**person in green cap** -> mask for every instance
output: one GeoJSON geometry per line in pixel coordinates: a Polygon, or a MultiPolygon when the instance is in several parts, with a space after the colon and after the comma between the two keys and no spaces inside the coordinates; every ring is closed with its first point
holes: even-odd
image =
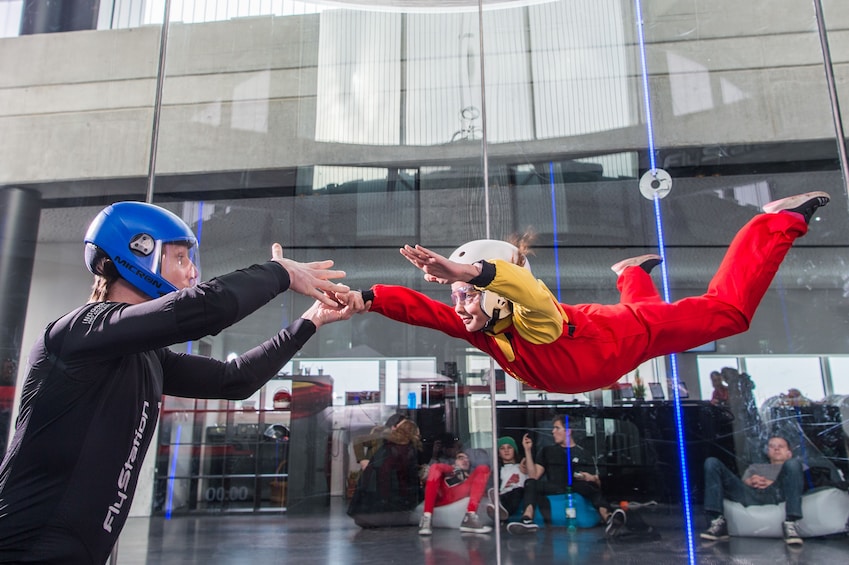
{"type": "Polygon", "coordinates": [[[499,498],[500,505],[496,518],[496,500],[494,488],[489,489],[488,494],[490,501],[486,508],[488,515],[496,522],[505,522],[509,516],[519,509],[523,498],[524,484],[528,477],[524,460],[518,461],[518,449],[515,440],[509,436],[503,436],[498,439],[499,471],[499,498]]]}

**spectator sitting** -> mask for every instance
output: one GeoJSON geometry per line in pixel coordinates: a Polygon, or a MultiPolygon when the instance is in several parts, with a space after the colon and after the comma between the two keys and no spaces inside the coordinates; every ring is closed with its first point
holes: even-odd
{"type": "Polygon", "coordinates": [[[728,386],[724,382],[721,373],[717,371],[712,371],[710,375],[711,381],[714,388],[710,402],[712,405],[719,406],[728,406],[729,392],[728,386]]]}
{"type": "Polygon", "coordinates": [[[365,469],[374,453],[378,450],[383,443],[386,433],[395,430],[400,423],[407,418],[402,414],[397,413],[390,416],[382,426],[378,425],[373,428],[368,435],[356,438],[352,446],[354,453],[355,459],[359,464],[361,469],[365,469]]]}
{"type": "Polygon", "coordinates": [[[421,447],[419,428],[413,421],[405,419],[385,433],[385,438],[363,471],[348,508],[348,514],[353,517],[358,525],[365,527],[400,525],[408,525],[410,521],[406,521],[397,513],[407,514],[413,511],[421,499],[418,464],[418,458],[421,447]]]}
{"type": "Polygon", "coordinates": [[[487,514],[496,522],[504,522],[512,514],[520,508],[524,491],[524,484],[528,477],[524,459],[519,463],[518,458],[518,450],[515,440],[511,437],[505,436],[498,439],[499,473],[499,499],[500,505],[498,517],[495,516],[495,498],[494,489],[489,489],[489,496],[490,502],[487,506],[487,514]]]}
{"type": "Polygon", "coordinates": [[[811,400],[803,395],[799,389],[794,388],[790,388],[787,393],[780,396],[782,406],[802,407],[809,406],[813,403],[811,400]]]}
{"type": "Polygon", "coordinates": [[[704,462],[705,476],[705,500],[704,505],[710,527],[699,535],[704,540],[725,540],[729,538],[727,523],[723,514],[723,499],[727,498],[747,506],[774,504],[785,501],[785,520],[782,527],[784,540],[787,545],[800,545],[804,543],[796,528],[796,521],[802,520],[802,495],[804,488],[804,467],[800,459],[794,457],[788,441],[781,436],[774,436],[769,439],[767,449],[769,463],[758,463],[750,465],[744,473],[742,479],[733,473],[716,458],[710,457],[704,462]]]}
{"type": "Polygon", "coordinates": [[[524,485],[524,494],[522,502],[524,509],[521,521],[508,524],[508,531],[512,534],[520,534],[532,532],[539,528],[534,521],[534,509],[538,507],[545,523],[551,524],[551,508],[547,495],[566,493],[571,488],[573,492],[580,494],[596,508],[606,525],[605,534],[612,537],[625,523],[627,517],[622,509],[611,511],[601,492],[601,482],[593,456],[574,442],[571,431],[566,425],[564,415],[558,415],[553,418],[552,434],[555,444],[543,447],[535,460],[532,449],[533,442],[529,434],[524,434],[523,443],[525,454],[524,461],[528,477],[524,485]],[[547,481],[540,481],[545,474],[547,481]]]}
{"type": "Polygon", "coordinates": [[[435,507],[448,505],[467,497],[469,498],[465,515],[460,526],[460,532],[481,533],[489,533],[493,528],[483,524],[477,514],[479,503],[484,494],[491,471],[489,465],[479,465],[472,469],[470,457],[462,451],[457,454],[453,465],[438,462],[430,464],[425,489],[424,511],[419,526],[419,534],[425,536],[432,535],[432,515],[435,507]]]}
{"type": "Polygon", "coordinates": [[[457,455],[463,450],[463,444],[459,438],[450,433],[440,433],[433,442],[431,456],[429,462],[430,464],[439,462],[453,465],[457,455]]]}

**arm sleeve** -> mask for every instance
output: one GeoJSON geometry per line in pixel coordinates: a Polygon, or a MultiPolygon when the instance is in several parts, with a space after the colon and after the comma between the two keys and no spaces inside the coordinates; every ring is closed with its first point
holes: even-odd
{"type": "Polygon", "coordinates": [[[167,349],[160,350],[164,376],[163,393],[175,396],[203,398],[220,398],[235,400],[246,398],[252,394],[278,373],[279,369],[295,355],[315,332],[316,328],[312,322],[301,318],[269,340],[250,350],[233,361],[225,362],[201,356],[175,353],[167,349]]]}
{"type": "Polygon", "coordinates": [[[450,306],[429,298],[423,294],[405,287],[388,285],[376,285],[372,287],[373,299],[370,311],[379,313],[396,321],[437,330],[453,337],[469,340],[469,335],[461,320],[450,306]]]}
{"type": "Polygon", "coordinates": [[[174,312],[177,329],[182,333],[192,335],[187,339],[197,339],[206,335],[213,335],[241,320],[266,304],[276,296],[288,289],[290,282],[289,273],[276,262],[270,261],[262,265],[257,265],[230,273],[193,288],[179,291],[174,301],[174,312]]]}
{"type": "Polygon", "coordinates": [[[543,282],[535,279],[532,273],[524,268],[503,260],[481,261],[481,274],[470,281],[476,287],[485,290],[490,290],[509,300],[513,305],[513,323],[520,335],[533,344],[552,343],[561,336],[566,317],[555,298],[543,282]]]}
{"type": "MultiPolygon", "coordinates": [[[[160,298],[135,305],[105,303],[91,304],[64,339],[62,347],[64,360],[69,363],[88,362],[93,357],[102,359],[104,350],[111,352],[115,357],[152,350],[218,333],[252,313],[288,288],[290,282],[288,272],[274,261],[230,273],[188,289],[174,292],[160,298]]],[[[56,325],[57,332],[63,326],[56,325]]]]}

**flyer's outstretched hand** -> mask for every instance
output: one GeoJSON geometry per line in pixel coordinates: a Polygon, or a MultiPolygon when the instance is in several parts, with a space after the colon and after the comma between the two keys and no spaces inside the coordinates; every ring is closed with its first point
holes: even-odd
{"type": "Polygon", "coordinates": [[[331,260],[302,263],[283,257],[282,245],[275,242],[272,246],[272,260],[278,263],[286,269],[290,277],[289,289],[317,300],[330,307],[338,307],[339,303],[332,297],[337,293],[347,293],[350,289],[345,285],[333,282],[328,279],[343,278],[347,274],[343,271],[330,269],[335,263],[331,260]]]}
{"type": "Polygon", "coordinates": [[[356,311],[349,306],[343,306],[342,302],[348,294],[340,294],[337,296],[331,296],[330,299],[334,302],[332,307],[318,300],[300,317],[312,321],[317,328],[329,323],[350,319],[356,311]]]}
{"type": "Polygon", "coordinates": [[[423,271],[425,280],[442,284],[451,284],[458,281],[467,282],[480,273],[480,269],[477,265],[463,264],[452,261],[443,256],[420,245],[411,246],[406,244],[399,252],[419,269],[423,271]]]}
{"type": "Polygon", "coordinates": [[[363,313],[368,311],[371,301],[365,301],[362,294],[362,291],[356,290],[351,290],[350,292],[337,294],[336,298],[339,303],[345,305],[345,310],[350,312],[351,314],[358,313],[363,313]]]}

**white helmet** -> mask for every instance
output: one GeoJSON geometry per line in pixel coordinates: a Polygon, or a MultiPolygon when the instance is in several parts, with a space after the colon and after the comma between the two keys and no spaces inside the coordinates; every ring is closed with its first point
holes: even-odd
{"type": "MultiPolygon", "coordinates": [[[[499,259],[522,266],[530,272],[530,267],[526,257],[522,255],[517,247],[505,241],[488,239],[481,239],[468,242],[455,249],[450,256],[449,260],[464,264],[471,264],[484,260],[499,259]]],[[[486,315],[490,317],[490,323],[486,326],[491,326],[495,321],[508,317],[512,312],[511,303],[500,295],[491,291],[482,291],[480,301],[481,308],[486,315]]]]}

